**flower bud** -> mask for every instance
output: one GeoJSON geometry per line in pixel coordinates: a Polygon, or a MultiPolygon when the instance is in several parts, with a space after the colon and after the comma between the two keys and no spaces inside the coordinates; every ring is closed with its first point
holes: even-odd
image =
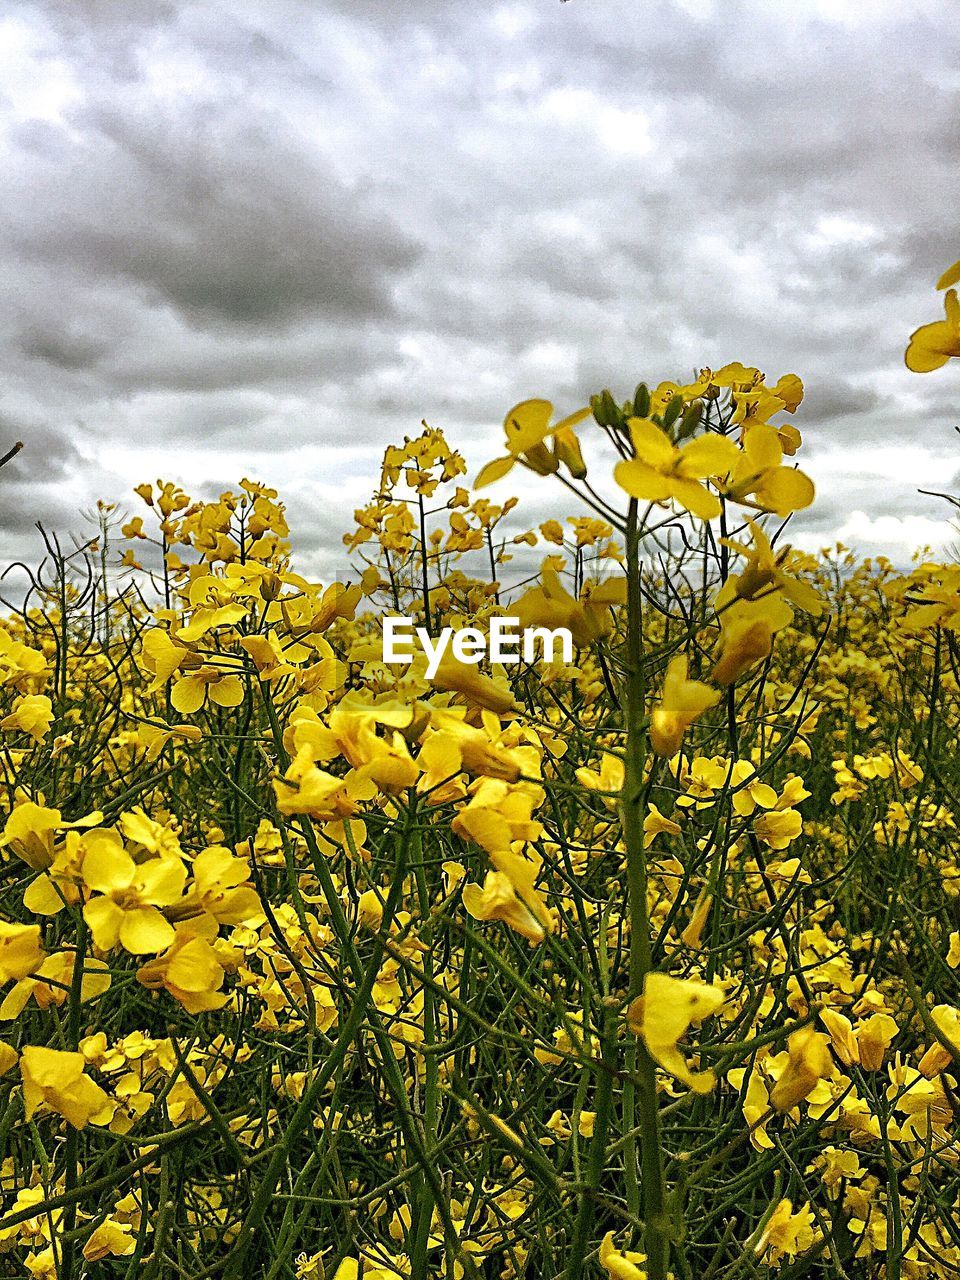
{"type": "Polygon", "coordinates": [[[662,419],[662,426],[665,431],[669,431],[680,415],[683,410],[683,399],[681,395],[675,394],[667,404],[663,412],[662,419]]]}
{"type": "Polygon", "coordinates": [[[702,418],[702,401],[696,400],[691,403],[682,414],[675,436],[675,442],[680,443],[693,435],[699,426],[702,418]]]}

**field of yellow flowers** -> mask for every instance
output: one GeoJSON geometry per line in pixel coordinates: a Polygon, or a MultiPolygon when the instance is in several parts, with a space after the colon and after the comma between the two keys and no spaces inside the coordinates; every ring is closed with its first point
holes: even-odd
{"type": "MultiPolygon", "coordinates": [[[[104,505],[100,539],[68,553],[51,537],[25,597],[0,623],[3,810],[0,820],[0,1276],[291,1280],[493,1277],[730,1280],[734,1277],[949,1277],[960,1273],[960,1154],[956,1134],[960,1053],[960,780],[958,776],[960,568],[923,562],[908,574],[846,554],[800,555],[785,544],[787,518],[814,502],[814,486],[797,464],[802,382],[736,364],[617,400],[608,390],[558,423],[547,400],[525,400],[505,415],[505,451],[467,488],[464,459],[433,428],[386,451],[378,487],[345,539],[353,574],[326,588],[296,573],[278,493],[248,479],[215,502],[194,501],[170,482],[140,485],[142,512],[116,529],[104,505]],[[488,628],[493,616],[572,631],[574,656],[512,665],[384,663],[381,619],[402,614],[424,627],[488,628]],[[572,515],[506,534],[515,499],[498,506],[476,491],[515,468],[546,478],[572,515]],[[599,479],[591,456],[619,458],[599,479]],[[540,569],[508,591],[525,561],[540,569]]],[[[916,331],[906,356],[924,372],[960,353],[959,267],[945,275],[946,319],[916,331]]]]}

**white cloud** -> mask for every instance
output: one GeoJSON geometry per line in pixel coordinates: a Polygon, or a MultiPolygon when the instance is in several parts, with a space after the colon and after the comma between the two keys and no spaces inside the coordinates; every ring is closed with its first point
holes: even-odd
{"type": "Polygon", "coordinates": [[[883,555],[900,565],[905,565],[915,552],[928,547],[935,554],[941,554],[953,543],[960,542],[960,529],[945,520],[934,520],[920,515],[890,515],[872,516],[861,510],[854,510],[826,539],[811,533],[803,533],[792,539],[793,544],[807,551],[816,551],[837,541],[856,548],[864,554],[874,556],[883,555]]]}
{"type": "Polygon", "coordinates": [[[8,122],[41,121],[62,126],[66,109],[83,95],[70,60],[55,53],[56,44],[41,25],[34,25],[15,16],[0,21],[0,94],[8,100],[8,122]]]}
{"type": "Polygon", "coordinates": [[[819,216],[814,233],[806,237],[808,243],[815,248],[827,248],[850,245],[859,247],[872,245],[883,238],[883,232],[876,226],[853,218],[835,214],[819,216]]]}
{"type": "Polygon", "coordinates": [[[648,112],[638,107],[627,108],[609,103],[594,91],[584,88],[563,87],[550,90],[541,99],[540,110],[544,118],[555,121],[569,128],[585,128],[591,130],[605,149],[619,154],[645,156],[654,149],[654,141],[651,135],[651,120],[648,112]]]}
{"type": "Polygon", "coordinates": [[[491,16],[491,24],[495,31],[509,40],[513,40],[529,31],[537,22],[536,15],[528,5],[520,4],[505,4],[498,7],[491,16]]]}

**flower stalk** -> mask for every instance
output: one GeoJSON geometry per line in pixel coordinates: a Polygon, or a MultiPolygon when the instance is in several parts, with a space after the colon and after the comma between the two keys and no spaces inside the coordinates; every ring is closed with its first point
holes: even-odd
{"type": "MultiPolygon", "coordinates": [[[[620,810],[626,856],[630,943],[628,997],[630,1002],[642,995],[645,978],[653,966],[647,895],[647,866],[643,840],[644,769],[646,754],[646,696],[643,663],[643,624],[639,550],[642,531],[639,526],[637,499],[630,499],[626,535],[627,619],[625,678],[625,765],[620,810]]],[[[630,1200],[636,1197],[637,1144],[635,1132],[638,1119],[642,1137],[639,1154],[646,1263],[649,1280],[666,1280],[669,1246],[655,1064],[640,1041],[630,1044],[623,1100],[624,1156],[627,1173],[628,1208],[634,1210],[630,1200]]]]}

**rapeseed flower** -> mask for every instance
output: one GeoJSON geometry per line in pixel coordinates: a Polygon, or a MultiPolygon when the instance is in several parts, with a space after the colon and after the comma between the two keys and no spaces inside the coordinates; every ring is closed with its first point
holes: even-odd
{"type": "Polygon", "coordinates": [[[124,848],[121,838],[117,834],[114,839],[103,839],[84,856],[82,867],[83,882],[98,896],[90,897],[84,906],[83,914],[99,950],[107,951],[119,944],[133,954],[157,953],[168,947],[174,939],[173,927],[161,912],[160,907],[170,907],[181,898],[187,879],[187,870],[179,858],[166,856],[152,858],[138,865],[124,848]]]}
{"type": "Polygon", "coordinates": [[[726,996],[722,986],[673,976],[658,972],[646,974],[642,995],[635,1000],[628,1011],[628,1024],[640,1037],[647,1051],[656,1063],[696,1093],[709,1093],[716,1084],[716,1076],[712,1070],[693,1071],[677,1044],[688,1030],[719,1010],[725,1002],[726,996]]]}
{"type": "MultiPolygon", "coordinates": [[[[930,372],[943,366],[950,359],[960,356],[960,302],[955,288],[948,288],[944,298],[945,318],[919,327],[912,333],[905,355],[905,363],[911,371],[921,373],[930,372]]],[[[950,272],[940,279],[951,279],[950,272]]]]}
{"type": "Polygon", "coordinates": [[[28,1044],[22,1051],[20,1061],[25,1116],[29,1121],[42,1104],[61,1114],[74,1129],[82,1129],[88,1124],[107,1125],[112,1118],[116,1106],[103,1089],[85,1074],[86,1061],[80,1052],[67,1052],[28,1044]]]}
{"type": "Polygon", "coordinates": [[[662,502],[673,500],[699,518],[709,520],[720,514],[721,502],[701,483],[706,479],[724,475],[737,465],[739,451],[731,439],[715,433],[704,434],[681,446],[675,445],[663,429],[651,419],[630,418],[627,423],[634,452],[633,458],[617,463],[614,472],[615,481],[632,497],[643,501],[662,502]]]}
{"type": "Polygon", "coordinates": [[[477,490],[506,476],[518,462],[541,475],[554,474],[564,463],[575,478],[581,478],[587,473],[573,428],[590,415],[590,408],[581,409],[552,425],[553,406],[548,400],[530,399],[517,404],[506,414],[503,425],[509,454],[484,465],[472,486],[477,490]],[[552,439],[553,451],[545,444],[548,439],[552,439]]]}
{"type": "Polygon", "coordinates": [[[650,738],[654,751],[661,756],[672,757],[679,749],[686,731],[695,720],[719,700],[719,692],[701,682],[687,678],[687,658],[680,654],[671,660],[664,679],[661,701],[652,710],[650,721],[650,738]]]}

